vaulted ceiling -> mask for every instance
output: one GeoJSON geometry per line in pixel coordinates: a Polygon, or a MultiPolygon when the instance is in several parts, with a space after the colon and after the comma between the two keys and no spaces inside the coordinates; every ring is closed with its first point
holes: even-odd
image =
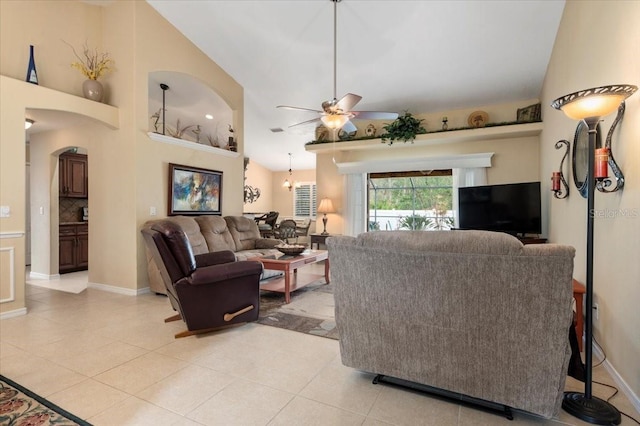
{"type": "MultiPolygon", "coordinates": [[[[564,1],[550,0],[462,0],[454,1],[382,0],[378,1],[342,0],[337,5],[337,98],[349,92],[363,97],[356,109],[420,113],[487,105],[539,97],[546,70],[564,6],[564,1]]],[[[277,105],[292,105],[321,110],[321,102],[333,98],[333,2],[329,0],[226,0],[209,1],[146,0],[164,17],[245,88],[245,155],[273,171],[289,169],[288,152],[292,153],[294,169],[315,168],[315,155],[304,151],[304,144],[314,138],[313,125],[289,129],[292,124],[314,118],[314,113],[276,109],[277,105]],[[285,132],[273,133],[271,128],[283,128],[285,132]]]]}

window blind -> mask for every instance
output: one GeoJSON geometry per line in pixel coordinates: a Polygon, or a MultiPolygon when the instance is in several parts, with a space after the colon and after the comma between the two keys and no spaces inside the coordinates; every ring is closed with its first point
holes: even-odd
{"type": "Polygon", "coordinates": [[[294,214],[295,218],[309,218],[314,219],[316,216],[316,183],[301,183],[294,187],[294,214]]]}

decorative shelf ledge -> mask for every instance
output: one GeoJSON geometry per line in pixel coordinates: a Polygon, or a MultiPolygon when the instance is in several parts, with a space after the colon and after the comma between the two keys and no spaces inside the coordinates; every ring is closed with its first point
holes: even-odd
{"type": "Polygon", "coordinates": [[[231,151],[224,149],[200,144],[196,142],[184,140],[153,132],[148,132],[147,134],[149,138],[155,141],[179,146],[202,151],[232,158],[237,158],[240,154],[237,152],[231,151]]]}
{"type": "MultiPolygon", "coordinates": [[[[119,129],[119,109],[113,106],[83,98],[83,97],[42,86],[29,83],[6,76],[0,74],[0,86],[6,99],[20,99],[27,109],[36,110],[49,110],[64,113],[68,112],[96,120],[111,129],[119,129]]],[[[55,119],[49,118],[51,128],[58,128],[67,124],[66,122],[60,123],[54,123],[55,119]]]]}
{"type": "Polygon", "coordinates": [[[337,151],[406,148],[438,144],[443,144],[473,141],[479,141],[536,136],[540,134],[543,128],[543,122],[541,122],[489,127],[422,134],[417,135],[413,143],[395,142],[390,146],[382,142],[380,138],[349,141],[340,141],[311,144],[305,146],[306,151],[318,153],[337,151]]]}

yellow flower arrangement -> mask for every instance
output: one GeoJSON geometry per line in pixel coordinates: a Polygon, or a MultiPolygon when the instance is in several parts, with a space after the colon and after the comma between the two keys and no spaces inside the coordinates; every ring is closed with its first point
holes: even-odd
{"type": "Polygon", "coordinates": [[[71,67],[78,69],[85,77],[92,80],[96,80],[108,72],[111,71],[114,61],[110,58],[108,53],[99,53],[97,49],[90,50],[86,45],[84,46],[83,53],[84,58],[80,57],[72,46],[70,45],[75,55],[79,61],[71,63],[71,67]]]}

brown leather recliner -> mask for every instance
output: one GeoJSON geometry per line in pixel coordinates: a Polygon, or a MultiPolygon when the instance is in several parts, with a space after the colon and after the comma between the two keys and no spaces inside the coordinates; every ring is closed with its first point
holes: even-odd
{"type": "Polygon", "coordinates": [[[233,324],[258,320],[259,309],[259,279],[262,272],[262,263],[255,261],[236,261],[233,251],[222,251],[206,253],[194,256],[190,243],[185,233],[178,224],[168,220],[161,220],[142,230],[147,245],[159,266],[171,305],[179,314],[166,319],[165,323],[182,318],[187,325],[188,330],[175,335],[176,338],[210,331],[233,324]]]}

